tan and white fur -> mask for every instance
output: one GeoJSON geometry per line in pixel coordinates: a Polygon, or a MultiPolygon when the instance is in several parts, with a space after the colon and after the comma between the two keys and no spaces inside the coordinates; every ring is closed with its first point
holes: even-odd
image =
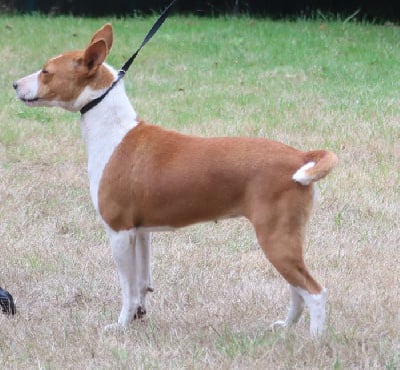
{"type": "MultiPolygon", "coordinates": [[[[141,317],[146,311],[146,293],[153,290],[150,265],[151,254],[150,235],[152,231],[173,229],[204,221],[243,216],[253,225],[259,243],[267,258],[287,281],[291,291],[291,303],[286,320],[275,322],[272,327],[288,327],[297,322],[305,304],[310,312],[310,331],[313,336],[321,335],[324,327],[325,317],[326,291],[308,272],[303,259],[303,244],[305,229],[312,207],[314,192],[313,183],[327,175],[338,161],[334,153],[323,150],[304,152],[274,141],[258,138],[204,138],[185,135],[140,121],[125,92],[123,81],[120,81],[100,103],[81,116],[81,125],[87,151],[91,198],[108,234],[118,271],[122,293],[122,308],[118,321],[118,325],[127,326],[134,318],[141,317]]],[[[64,53],[47,61],[41,70],[18,80],[13,84],[18,98],[30,106],[56,106],[75,112],[104,92],[116,78],[116,71],[104,62],[112,46],[113,32],[111,24],[106,24],[94,34],[88,46],[83,50],[64,53]]]]}

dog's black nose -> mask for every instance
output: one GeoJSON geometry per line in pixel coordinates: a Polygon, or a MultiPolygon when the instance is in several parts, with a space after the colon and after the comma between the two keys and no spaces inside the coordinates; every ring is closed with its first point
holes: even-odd
{"type": "Polygon", "coordinates": [[[18,86],[17,82],[13,82],[13,88],[16,90],[18,86]]]}

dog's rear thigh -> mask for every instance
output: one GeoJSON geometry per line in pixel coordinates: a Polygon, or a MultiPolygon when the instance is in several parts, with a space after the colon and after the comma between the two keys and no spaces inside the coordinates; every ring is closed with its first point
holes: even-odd
{"type": "Polygon", "coordinates": [[[268,259],[277,270],[286,280],[292,286],[301,288],[312,294],[316,294],[320,293],[322,288],[316,280],[311,276],[306,267],[303,258],[303,252],[302,241],[300,236],[302,233],[295,230],[291,233],[280,233],[267,227],[263,228],[257,227],[256,232],[258,241],[263,251],[268,259]]]}

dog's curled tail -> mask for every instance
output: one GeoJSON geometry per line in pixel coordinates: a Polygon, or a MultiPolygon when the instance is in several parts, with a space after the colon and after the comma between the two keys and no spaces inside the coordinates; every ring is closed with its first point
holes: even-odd
{"type": "Polygon", "coordinates": [[[324,150],[315,150],[315,151],[304,152],[305,160],[305,164],[297,170],[293,176],[293,180],[305,186],[317,181],[323,178],[330,173],[337,163],[338,159],[336,155],[332,152],[324,150]]]}

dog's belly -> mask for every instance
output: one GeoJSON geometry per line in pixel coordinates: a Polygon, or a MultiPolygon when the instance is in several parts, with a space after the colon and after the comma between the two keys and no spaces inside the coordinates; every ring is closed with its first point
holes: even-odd
{"type": "Polygon", "coordinates": [[[196,223],[235,217],[243,215],[243,213],[240,209],[241,197],[231,192],[212,192],[208,191],[203,192],[198,189],[181,189],[159,192],[145,192],[139,196],[131,194],[128,196],[116,191],[108,197],[107,202],[103,202],[101,209],[101,215],[104,221],[115,231],[137,228],[164,229],[173,229],[187,226],[196,223]]]}

